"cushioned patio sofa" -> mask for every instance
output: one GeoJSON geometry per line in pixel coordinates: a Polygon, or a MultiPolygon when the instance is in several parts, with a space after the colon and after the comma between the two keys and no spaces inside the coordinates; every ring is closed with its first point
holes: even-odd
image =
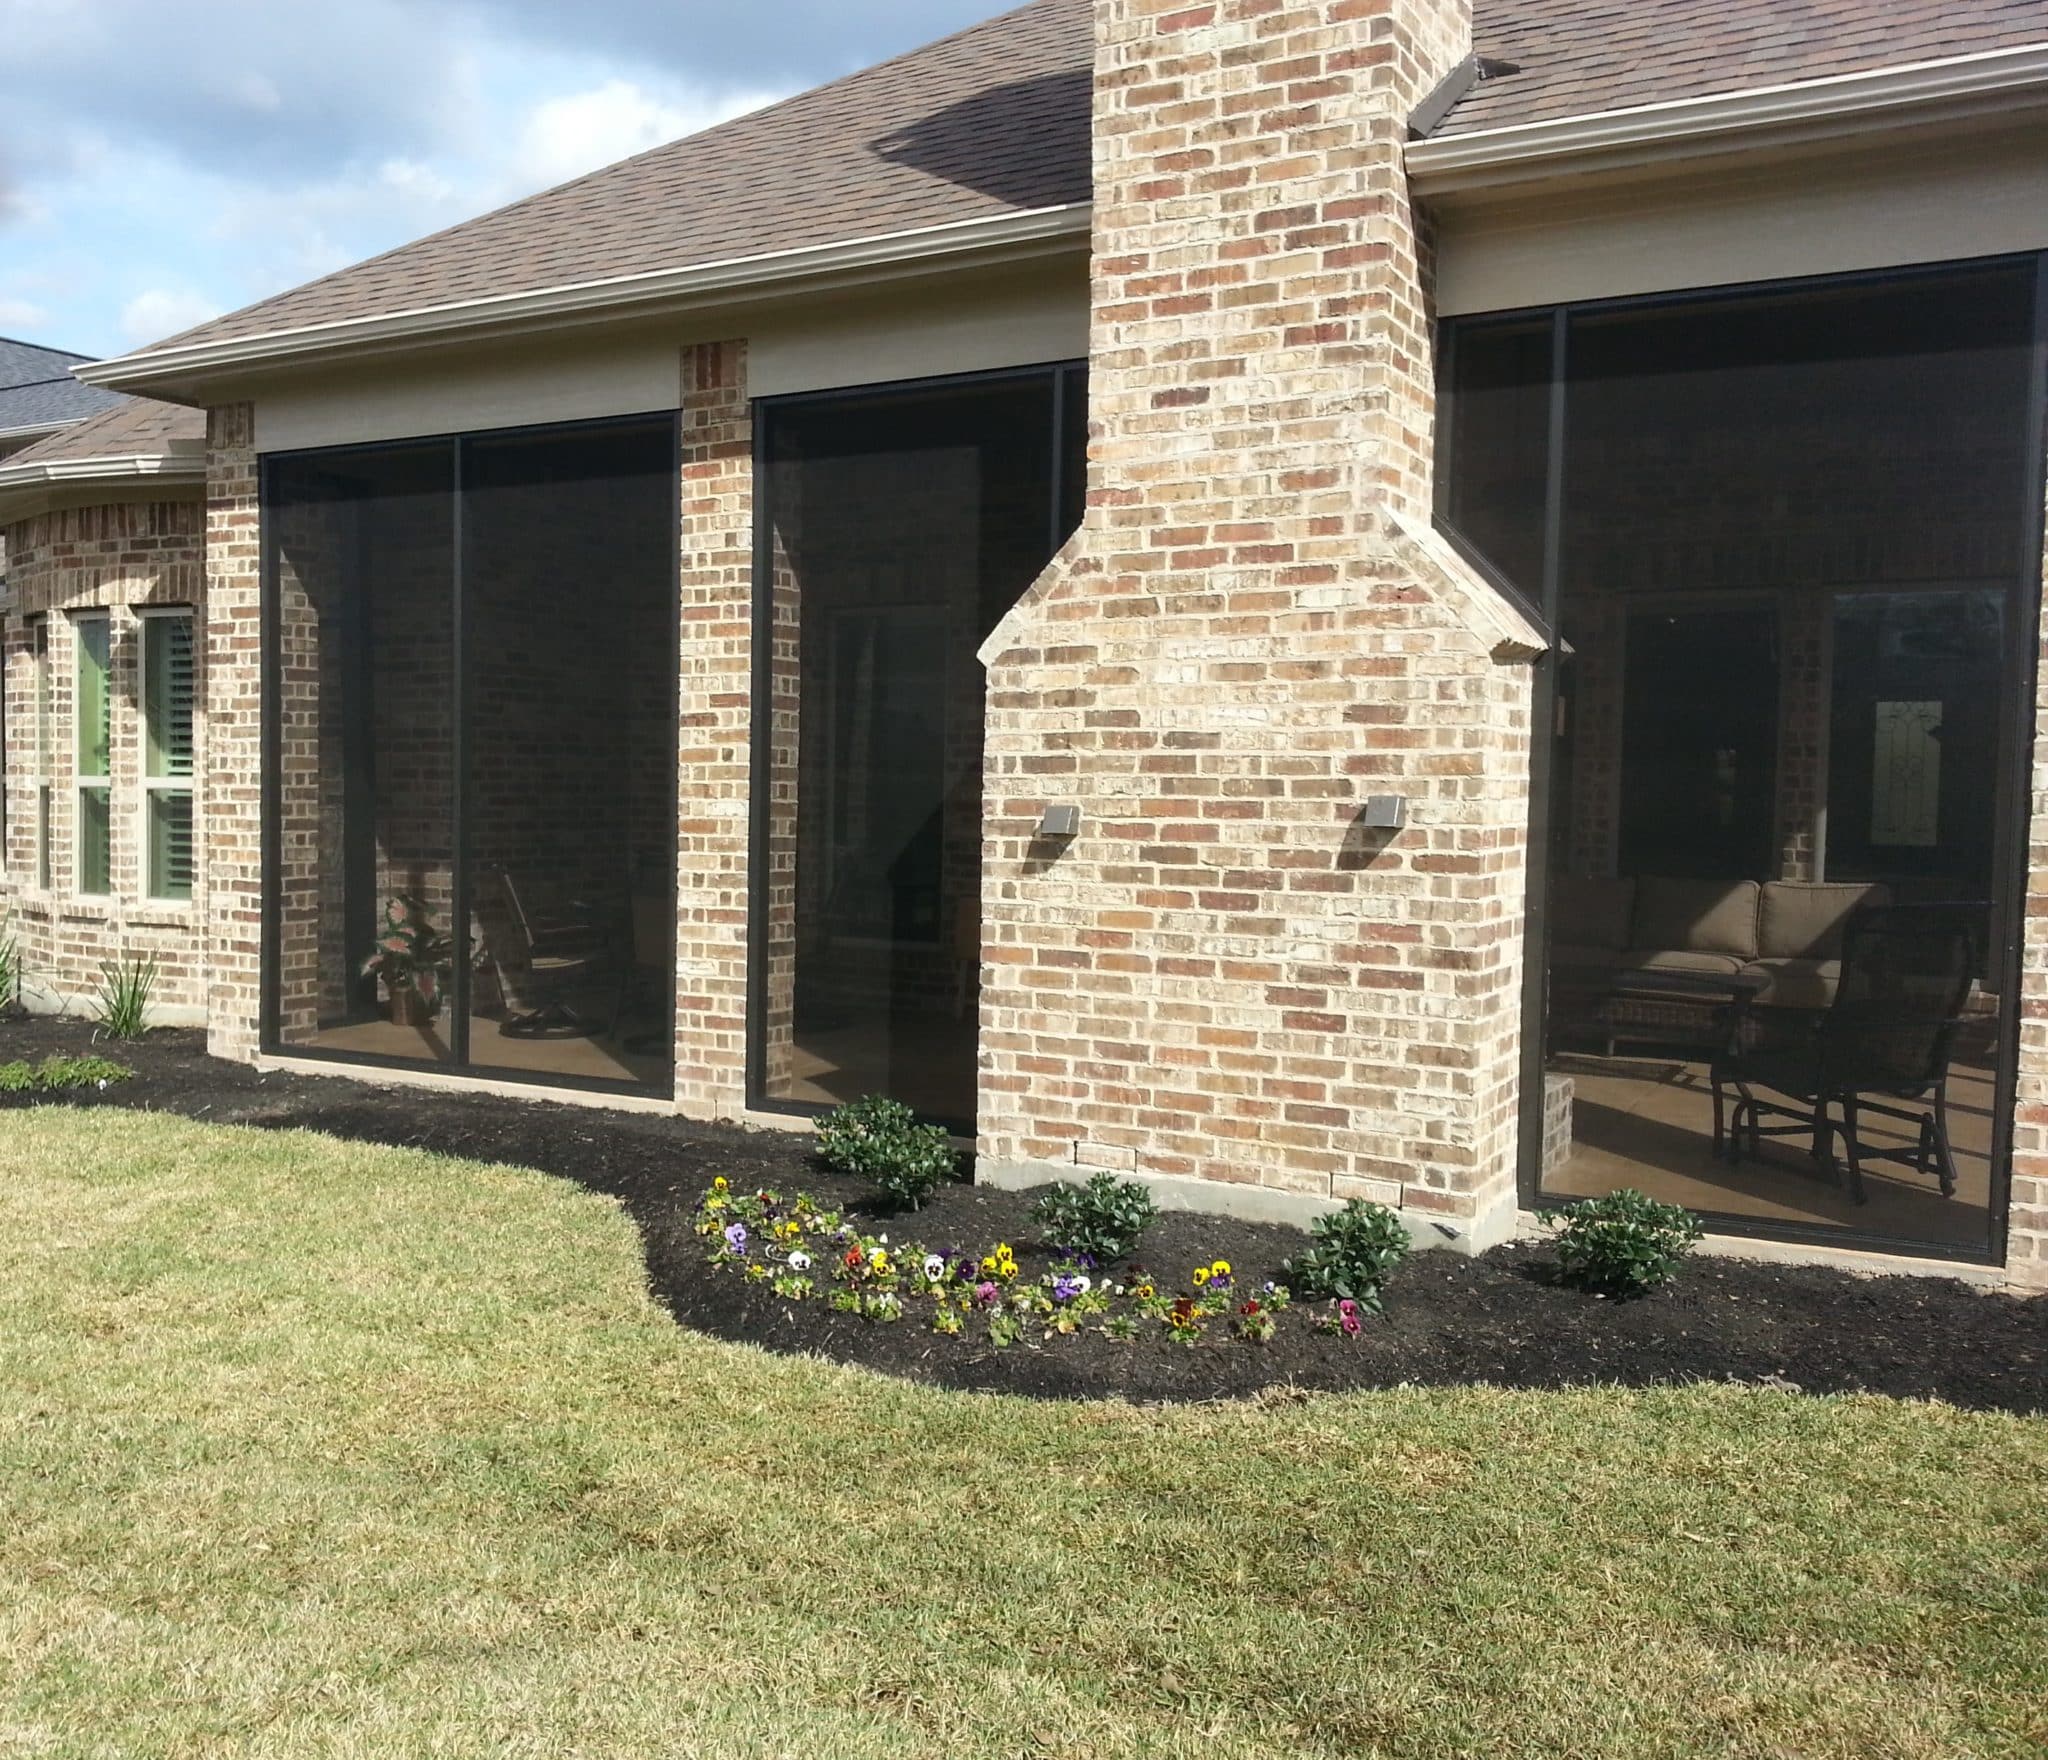
{"type": "Polygon", "coordinates": [[[1565,1024],[1596,1022],[1614,980],[1625,972],[1638,993],[1644,988],[1641,974],[1671,973],[1674,1000],[1700,997],[1686,979],[1742,976],[1754,982],[1750,1000],[1757,1007],[1817,1011],[1829,1007],[1839,980],[1843,928],[1859,907],[1889,903],[1890,893],[1882,884],[1640,877],[1600,878],[1562,876],[1553,885],[1551,971],[1553,1006],[1565,1024]]]}

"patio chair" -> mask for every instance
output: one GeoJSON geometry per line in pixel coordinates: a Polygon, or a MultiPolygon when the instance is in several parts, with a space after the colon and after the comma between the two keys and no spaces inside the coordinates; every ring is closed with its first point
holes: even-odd
{"type": "Polygon", "coordinates": [[[1833,1001],[1802,1040],[1777,1042],[1736,1031],[1711,1067],[1715,1149],[1734,1162],[1758,1153],[1764,1136],[1806,1137],[1815,1162],[1833,1168],[1832,1143],[1837,1132],[1843,1140],[1849,1193],[1856,1204],[1867,1202],[1862,1170],[1866,1161],[1898,1161],[1937,1175],[1943,1196],[1953,1196],[1958,1182],[1948,1136],[1946,1085],[1955,1039],[1978,964],[1982,906],[1952,905],[1885,905],[1858,911],[1845,928],[1840,982],[1833,1001]],[[1918,1126],[1909,1148],[1873,1150],[1862,1141],[1860,1125],[1872,1113],[1918,1126]],[[1725,1113],[1728,1089],[1734,1092],[1733,1113],[1725,1113]],[[1765,1126],[1766,1113],[1789,1122],[1765,1126]],[[1765,1100],[1758,1089],[1783,1097],[1765,1100]]]}
{"type": "Polygon", "coordinates": [[[497,979],[509,1016],[498,1028],[502,1035],[515,1038],[578,1037],[596,1033],[597,1027],[569,1005],[567,997],[590,980],[598,934],[593,924],[580,920],[537,924],[527,913],[510,873],[499,865],[480,869],[476,913],[485,955],[497,979]]]}

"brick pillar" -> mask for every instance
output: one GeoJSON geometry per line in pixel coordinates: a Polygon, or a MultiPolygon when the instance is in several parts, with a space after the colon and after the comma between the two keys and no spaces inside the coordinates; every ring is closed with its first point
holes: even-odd
{"type": "Polygon", "coordinates": [[[743,341],[689,346],[682,359],[681,610],[676,1001],[676,1109],[693,1117],[734,1117],[744,1108],[747,975],[753,498],[752,429],[743,341]]]}
{"type": "Polygon", "coordinates": [[[252,406],[241,404],[213,408],[208,416],[206,550],[207,587],[200,803],[205,829],[208,1046],[214,1055],[242,1060],[254,1057],[259,1037],[261,909],[261,724],[260,523],[252,406]]]}
{"type": "MultiPolygon", "coordinates": [[[[2036,630],[2036,698],[2029,822],[2027,828],[2028,872],[2024,913],[2022,969],[2019,998],[2019,1037],[2006,1273],[2015,1287],[2048,1291],[2048,628],[2036,630]]],[[[2048,579],[2048,559],[2044,559],[2044,579],[2048,579]]]]}
{"type": "Polygon", "coordinates": [[[1296,1211],[1356,1193],[1403,1203],[1432,1237],[1489,1245],[1512,1223],[1530,727],[1529,633],[1471,583],[1428,530],[1433,359],[1422,241],[1400,163],[1408,113],[1471,46],[1463,0],[1231,0],[1176,8],[1159,0],[1097,0],[1090,498],[1085,526],[982,652],[989,663],[981,1153],[990,1178],[1013,1179],[1096,1163],[1262,1191],[1231,1203],[1296,1211]],[[1360,820],[1367,794],[1405,796],[1406,828],[1372,832],[1360,820]],[[1078,803],[1082,830],[1069,844],[1034,835],[1051,801],[1078,803]]]}

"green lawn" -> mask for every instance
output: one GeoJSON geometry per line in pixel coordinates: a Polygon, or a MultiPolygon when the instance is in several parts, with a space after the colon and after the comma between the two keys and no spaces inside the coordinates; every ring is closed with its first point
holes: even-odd
{"type": "Polygon", "coordinates": [[[56,1109],[0,1118],[0,1756],[934,1756],[1243,1756],[2038,1755],[2048,1737],[2048,1424],[1929,1407],[1747,1391],[1389,1394],[1188,1410],[1042,1406],[921,1390],[814,1361],[783,1360],[681,1334],[644,1297],[633,1229],[609,1204],[537,1175],[328,1141],[56,1109]]]}

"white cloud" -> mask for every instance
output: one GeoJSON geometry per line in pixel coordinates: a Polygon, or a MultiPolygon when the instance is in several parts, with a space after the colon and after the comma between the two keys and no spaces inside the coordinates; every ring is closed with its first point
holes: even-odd
{"type": "Polygon", "coordinates": [[[188,290],[175,288],[150,288],[129,299],[122,308],[119,321],[122,332],[129,343],[138,345],[155,341],[192,327],[219,314],[220,304],[188,290]]]}
{"type": "Polygon", "coordinates": [[[666,101],[634,81],[617,76],[592,89],[546,99],[532,108],[525,118],[512,159],[512,182],[522,190],[540,190],[713,125],[773,101],[773,94],[754,92],[688,94],[680,101],[666,101]]]}
{"type": "Polygon", "coordinates": [[[41,330],[49,323],[50,315],[46,308],[27,300],[0,296],[0,332],[11,331],[25,333],[41,330]]]}

